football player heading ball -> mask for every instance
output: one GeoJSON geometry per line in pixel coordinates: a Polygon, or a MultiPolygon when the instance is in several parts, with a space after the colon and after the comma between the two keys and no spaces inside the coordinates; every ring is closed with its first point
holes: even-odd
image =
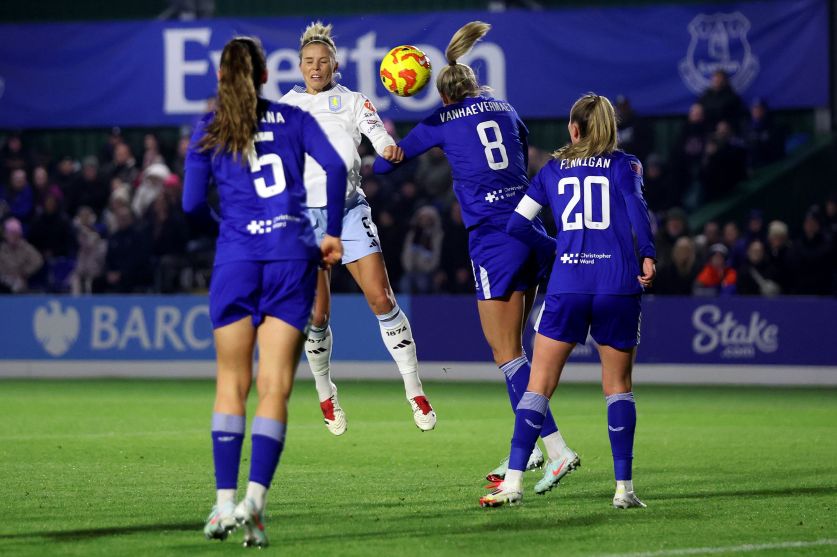
{"type": "MultiPolygon", "coordinates": [[[[406,159],[414,158],[434,147],[440,147],[445,153],[451,166],[454,180],[453,188],[462,208],[464,223],[469,232],[469,250],[477,289],[478,309],[484,335],[492,350],[495,362],[503,372],[512,409],[516,408],[529,382],[530,366],[522,345],[523,326],[534,302],[539,281],[545,274],[555,252],[543,255],[523,242],[506,233],[506,224],[528,186],[527,173],[527,129],[509,102],[490,97],[486,88],[480,86],[471,67],[456,61],[471,50],[474,44],[488,32],[490,25],[479,21],[466,24],[455,33],[445,52],[447,64],[437,73],[436,86],[444,105],[415,127],[399,144],[406,159]]],[[[547,414],[540,432],[551,461],[538,488],[543,492],[553,488],[564,475],[579,465],[578,456],[565,444],[551,415],[547,414]]],[[[375,172],[386,173],[396,169],[395,164],[380,157],[374,163],[375,172]]],[[[506,472],[506,460],[488,475],[490,480],[500,481],[506,472]]],[[[530,459],[533,466],[543,461],[539,451],[530,459]]]]}
{"type": "MultiPolygon", "coordinates": [[[[342,238],[345,251],[342,261],[362,290],[371,309],[378,319],[382,339],[400,372],[416,426],[423,432],[435,428],[436,416],[424,392],[419,378],[416,350],[409,321],[397,304],[386,270],[375,225],[371,218],[371,210],[361,188],[359,145],[362,134],[368,137],[377,153],[389,160],[398,160],[403,155],[387,132],[374,106],[366,97],[337,83],[339,65],[336,59],[336,47],[331,34],[332,26],[316,22],[306,28],[300,39],[300,69],[306,86],[293,87],[280,101],[297,106],[307,111],[319,122],[348,169],[342,238]]],[[[312,372],[326,426],[333,435],[342,435],[348,426],[346,416],[338,401],[336,388],[330,376],[330,361],[332,350],[332,334],[329,325],[330,301],[330,271],[320,269],[312,325],[307,338],[305,352],[312,372]]],[[[307,158],[304,177],[310,218],[319,240],[324,237],[327,219],[325,189],[325,174],[317,162],[307,158]]]]}

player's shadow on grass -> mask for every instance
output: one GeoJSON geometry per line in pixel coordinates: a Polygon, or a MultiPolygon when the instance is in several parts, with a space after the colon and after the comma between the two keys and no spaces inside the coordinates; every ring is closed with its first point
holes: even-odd
{"type": "Polygon", "coordinates": [[[42,532],[30,532],[15,534],[0,534],[0,539],[46,538],[55,542],[61,542],[82,541],[106,537],[154,532],[173,531],[193,531],[200,533],[203,527],[203,522],[182,522],[180,523],[166,523],[108,527],[42,532]]]}

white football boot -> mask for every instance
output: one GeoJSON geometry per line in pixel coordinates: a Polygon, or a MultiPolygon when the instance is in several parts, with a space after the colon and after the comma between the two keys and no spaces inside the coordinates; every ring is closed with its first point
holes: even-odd
{"type": "Polygon", "coordinates": [[[220,506],[214,505],[207,519],[204,529],[204,534],[207,539],[212,539],[225,540],[228,536],[237,526],[237,522],[234,515],[235,505],[232,501],[228,501],[220,506]]]}
{"type": "Polygon", "coordinates": [[[437,419],[435,412],[424,394],[409,399],[412,409],[415,425],[423,432],[433,430],[435,427],[437,419]]]}
{"type": "Polygon", "coordinates": [[[544,494],[558,485],[561,480],[568,474],[581,466],[580,459],[576,453],[567,447],[564,451],[560,458],[550,461],[545,465],[543,478],[533,487],[536,494],[544,494]]]}
{"type": "Polygon", "coordinates": [[[243,528],[244,535],[243,542],[244,547],[256,547],[263,548],[268,546],[269,544],[265,531],[263,510],[257,509],[256,503],[251,498],[245,498],[235,507],[234,514],[235,519],[238,525],[243,528]]]}
{"type": "Polygon", "coordinates": [[[635,508],[646,508],[647,505],[644,503],[636,496],[634,491],[629,491],[622,487],[618,486],[615,492],[612,503],[614,508],[622,509],[635,508]]]}
{"type": "Polygon", "coordinates": [[[336,436],[344,434],[347,429],[347,419],[345,413],[339,404],[337,397],[337,389],[332,385],[332,396],[324,401],[320,402],[320,406],[323,416],[325,424],[329,432],[336,436]]]}
{"type": "Polygon", "coordinates": [[[522,502],[522,490],[508,487],[504,483],[500,483],[491,493],[480,498],[479,503],[481,507],[497,507],[505,505],[513,506],[518,505],[522,502]]]}

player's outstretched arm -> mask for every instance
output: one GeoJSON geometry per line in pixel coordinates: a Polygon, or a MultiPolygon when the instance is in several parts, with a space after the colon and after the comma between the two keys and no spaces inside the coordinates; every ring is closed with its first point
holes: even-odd
{"type": "Polygon", "coordinates": [[[441,130],[438,126],[433,126],[429,125],[425,122],[421,122],[412,130],[407,135],[396,147],[402,152],[391,152],[391,155],[401,155],[400,160],[394,160],[395,157],[388,159],[385,152],[383,156],[378,156],[373,165],[373,171],[377,174],[386,174],[392,172],[396,168],[398,163],[413,159],[434,147],[441,145],[442,141],[441,130]]]}
{"type": "Polygon", "coordinates": [[[539,258],[548,261],[555,257],[556,249],[556,240],[534,225],[533,221],[541,211],[542,205],[526,194],[521,200],[507,223],[506,230],[508,234],[525,243],[537,251],[539,258]]]}

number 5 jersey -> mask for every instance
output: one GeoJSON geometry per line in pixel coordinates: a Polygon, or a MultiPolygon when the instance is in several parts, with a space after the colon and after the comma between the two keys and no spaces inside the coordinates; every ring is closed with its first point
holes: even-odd
{"type": "MultiPolygon", "coordinates": [[[[227,151],[200,150],[199,143],[215,113],[206,114],[195,128],[187,156],[183,197],[183,211],[192,212],[205,202],[210,177],[214,176],[220,200],[221,221],[215,261],[216,265],[234,261],[269,261],[299,259],[318,260],[319,250],[305,208],[306,192],[303,182],[305,154],[310,155],[324,169],[327,176],[327,195],[329,207],[344,207],[347,168],[312,115],[292,106],[259,99],[260,116],[251,151],[242,158],[227,151]]],[[[339,238],[342,228],[342,210],[328,215],[327,233],[339,238]]]]}

